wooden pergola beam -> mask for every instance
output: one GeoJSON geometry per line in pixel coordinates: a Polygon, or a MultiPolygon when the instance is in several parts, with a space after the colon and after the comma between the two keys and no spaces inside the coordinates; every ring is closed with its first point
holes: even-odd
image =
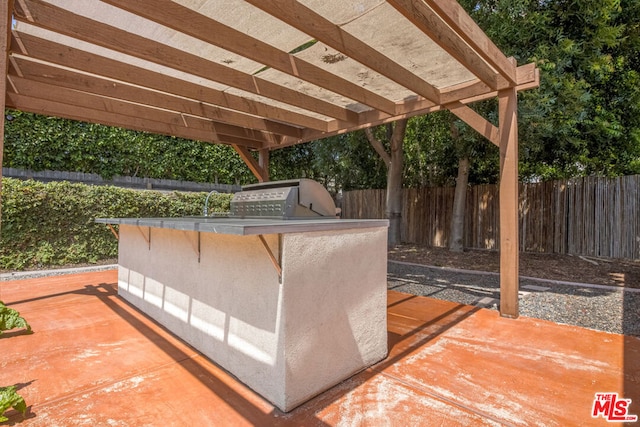
{"type": "MultiPolygon", "coordinates": [[[[133,84],[173,95],[189,98],[194,100],[205,99],[210,103],[228,109],[283,122],[289,123],[322,131],[329,131],[328,122],[311,116],[280,108],[261,102],[240,97],[236,95],[211,88],[125,63],[59,44],[49,40],[18,30],[14,30],[14,35],[32,58],[70,68],[86,73],[133,84]]],[[[25,53],[20,46],[14,45],[11,50],[21,55],[25,53]]],[[[26,30],[38,28],[20,22],[20,28],[26,30]]]]}
{"type": "Polygon", "coordinates": [[[445,107],[464,122],[495,145],[500,147],[500,142],[499,129],[486,119],[466,105],[459,102],[456,102],[445,107]]]}
{"type": "MultiPolygon", "coordinates": [[[[376,114],[376,112],[364,113],[361,116],[360,125],[343,128],[335,132],[320,132],[309,130],[303,131],[302,139],[298,141],[285,137],[278,147],[283,147],[302,142],[310,141],[348,132],[359,130],[396,121],[402,119],[423,115],[442,110],[447,108],[446,105],[437,105],[427,101],[421,104],[419,109],[415,109],[405,114],[401,114],[397,116],[392,116],[376,114]]],[[[498,96],[498,91],[488,92],[478,96],[476,91],[472,91],[469,98],[464,98],[457,102],[464,105],[488,99],[494,98],[498,96]]],[[[534,80],[523,79],[524,84],[516,86],[515,90],[518,91],[529,89],[539,86],[539,75],[537,70],[530,75],[535,76],[534,80]]],[[[518,68],[530,69],[529,65],[518,68]]],[[[455,101],[449,101],[448,104],[452,106],[455,101]]]]}
{"type": "Polygon", "coordinates": [[[493,90],[504,88],[516,84],[515,65],[500,51],[457,2],[453,1],[425,0],[387,0],[394,7],[415,25],[436,42],[446,51],[460,62],[467,65],[468,69],[472,72],[493,90]],[[499,76],[504,78],[507,82],[501,82],[499,76]]]}
{"type": "MultiPolygon", "coordinates": [[[[467,104],[491,98],[497,97],[497,90],[493,90],[483,82],[478,80],[474,80],[450,87],[442,89],[440,97],[441,105],[446,105],[455,102],[459,102],[467,104]]],[[[520,91],[535,88],[539,86],[539,72],[534,63],[529,63],[516,68],[517,82],[517,90],[520,91]]],[[[411,113],[418,111],[434,111],[433,108],[436,104],[423,98],[405,100],[399,106],[399,116],[406,112],[411,113]]],[[[361,115],[361,123],[366,120],[365,116],[370,119],[374,116],[376,112],[366,112],[361,115]]],[[[384,119],[383,115],[377,114],[378,119],[384,119]]]]}
{"type": "Polygon", "coordinates": [[[519,217],[518,200],[519,196],[518,179],[518,139],[517,116],[517,91],[513,88],[499,92],[500,160],[499,204],[500,222],[500,315],[506,317],[515,318],[519,316],[518,293],[519,289],[519,217]]]}
{"type": "MultiPolygon", "coordinates": [[[[0,94],[6,93],[7,83],[8,61],[8,55],[10,43],[10,36],[12,17],[11,11],[13,10],[13,0],[0,1],[0,94]]],[[[0,96],[0,112],[2,113],[0,117],[0,231],[2,222],[2,180],[3,176],[2,172],[4,148],[5,108],[6,104],[4,96],[0,96]]]]}
{"type": "MultiPolygon", "coordinates": [[[[452,87],[442,91],[441,102],[445,104],[465,99],[464,103],[472,102],[497,96],[497,90],[493,90],[483,82],[476,81],[461,85],[457,87],[452,87]]],[[[534,88],[539,86],[539,72],[534,63],[529,63],[516,68],[517,82],[516,86],[518,91],[534,88]]]]}
{"type": "MultiPolygon", "coordinates": [[[[162,64],[183,72],[224,84],[247,92],[279,100],[284,103],[348,122],[358,123],[358,116],[356,112],[335,104],[305,94],[290,88],[206,59],[184,51],[82,16],[61,8],[35,0],[20,0],[23,5],[27,8],[34,24],[43,28],[60,33],[73,38],[83,35],[82,41],[155,63],[161,58],[162,64]]],[[[24,14],[15,18],[24,21],[28,20],[24,14]]]]}
{"type": "Polygon", "coordinates": [[[300,128],[235,111],[221,108],[214,105],[145,88],[103,78],[99,76],[87,74],[81,74],[70,69],[58,67],[39,62],[31,61],[27,58],[14,55],[10,59],[20,76],[31,81],[54,85],[80,91],[87,91],[98,95],[185,113],[211,120],[215,123],[224,123],[284,135],[300,138],[302,133],[300,128]]]}
{"type": "Polygon", "coordinates": [[[209,121],[217,128],[236,129],[229,135],[235,135],[248,129],[256,131],[263,131],[267,134],[292,136],[299,139],[302,135],[300,128],[225,109],[208,104],[163,93],[100,78],[96,76],[77,74],[70,70],[52,67],[42,63],[30,63],[23,67],[24,61],[14,56],[10,59],[16,68],[16,73],[25,78],[14,76],[15,80],[33,82],[32,85],[46,85],[55,80],[56,86],[78,92],[89,92],[93,94],[102,96],[110,100],[120,100],[174,112],[176,114],[184,114],[209,121]]]}
{"type": "Polygon", "coordinates": [[[239,138],[222,136],[217,138],[211,131],[206,131],[137,117],[127,116],[113,112],[100,111],[95,109],[86,108],[48,100],[21,95],[11,91],[6,92],[6,103],[7,107],[37,114],[48,115],[55,111],[57,117],[129,129],[212,143],[217,143],[242,145],[254,148],[263,148],[258,142],[239,138]]]}
{"type": "MultiPolygon", "coordinates": [[[[389,79],[411,90],[435,103],[439,103],[439,91],[432,85],[390,59],[379,51],[361,41],[327,19],[309,8],[298,1],[284,0],[245,0],[250,4],[265,11],[295,28],[312,36],[318,40],[383,75],[389,79]]],[[[396,108],[395,115],[400,112],[396,108]]]]}
{"type": "Polygon", "coordinates": [[[254,130],[209,120],[180,113],[139,104],[57,86],[32,81],[10,74],[9,77],[12,84],[19,94],[31,97],[99,111],[118,113],[123,116],[146,119],[155,122],[160,122],[169,124],[212,133],[220,137],[223,135],[257,141],[253,145],[258,148],[264,144],[275,144],[279,143],[279,137],[267,132],[254,130]]]}
{"type": "Polygon", "coordinates": [[[106,3],[141,16],[172,29],[183,32],[195,38],[220,47],[263,64],[267,66],[344,96],[381,111],[391,114],[395,114],[395,103],[382,96],[346,79],[340,77],[296,56],[280,50],[271,45],[209,18],[195,11],[170,0],[138,0],[134,2],[127,0],[102,0],[106,3]]]}
{"type": "Polygon", "coordinates": [[[241,158],[249,168],[259,182],[264,182],[269,181],[268,170],[262,167],[258,161],[252,156],[249,150],[245,147],[237,145],[232,145],[235,150],[240,156],[241,158]]]}
{"type": "Polygon", "coordinates": [[[507,58],[502,52],[467,13],[457,1],[449,1],[445,2],[436,0],[424,0],[462,39],[480,53],[484,60],[497,70],[501,77],[507,80],[504,83],[498,82],[498,89],[505,87],[510,87],[517,84],[516,63],[513,58],[507,58]]]}

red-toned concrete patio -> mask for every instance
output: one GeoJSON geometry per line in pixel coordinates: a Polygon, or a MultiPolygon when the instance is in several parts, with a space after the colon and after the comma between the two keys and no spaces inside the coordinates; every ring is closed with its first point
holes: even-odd
{"type": "Polygon", "coordinates": [[[595,392],[616,392],[632,400],[630,414],[640,414],[640,338],[611,334],[527,318],[512,320],[500,317],[496,311],[389,291],[388,324],[390,354],[387,359],[331,389],[289,413],[282,413],[194,350],[118,297],[116,270],[100,272],[1,282],[0,298],[27,318],[36,333],[27,336],[18,331],[6,333],[0,339],[0,386],[17,385],[30,408],[25,420],[11,409],[9,424],[32,426],[159,426],[248,425],[361,426],[496,425],[611,425],[602,418],[592,419],[591,413],[595,392]]]}

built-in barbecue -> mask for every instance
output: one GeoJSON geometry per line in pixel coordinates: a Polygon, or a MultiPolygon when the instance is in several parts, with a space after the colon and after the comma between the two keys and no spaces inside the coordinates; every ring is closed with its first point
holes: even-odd
{"type": "Polygon", "coordinates": [[[293,180],[277,181],[242,186],[242,191],[235,194],[230,205],[230,217],[237,218],[291,219],[335,219],[339,213],[329,192],[318,182],[308,179],[297,179],[293,180]]]}

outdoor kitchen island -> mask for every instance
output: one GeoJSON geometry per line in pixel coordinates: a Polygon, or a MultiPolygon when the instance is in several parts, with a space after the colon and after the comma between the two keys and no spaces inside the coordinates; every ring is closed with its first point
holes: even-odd
{"type": "Polygon", "coordinates": [[[283,411],[288,411],[387,356],[386,290],[388,220],[298,219],[187,217],[137,219],[133,218],[98,219],[97,222],[119,226],[118,287],[119,295],[193,346],[283,411]]]}

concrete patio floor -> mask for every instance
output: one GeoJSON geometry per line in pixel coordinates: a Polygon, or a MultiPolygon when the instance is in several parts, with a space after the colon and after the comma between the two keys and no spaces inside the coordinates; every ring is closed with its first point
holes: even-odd
{"type": "Polygon", "coordinates": [[[0,386],[17,385],[29,408],[26,419],[10,409],[8,425],[35,426],[309,426],[554,425],[612,425],[602,417],[590,417],[596,392],[613,392],[632,400],[628,413],[640,416],[640,339],[522,317],[514,320],[499,317],[496,311],[389,291],[388,300],[389,353],[388,358],[327,391],[287,414],[278,410],[192,348],[118,297],[116,270],[0,282],[0,300],[19,311],[30,323],[35,333],[27,336],[19,330],[3,334],[0,340],[0,386]]]}

